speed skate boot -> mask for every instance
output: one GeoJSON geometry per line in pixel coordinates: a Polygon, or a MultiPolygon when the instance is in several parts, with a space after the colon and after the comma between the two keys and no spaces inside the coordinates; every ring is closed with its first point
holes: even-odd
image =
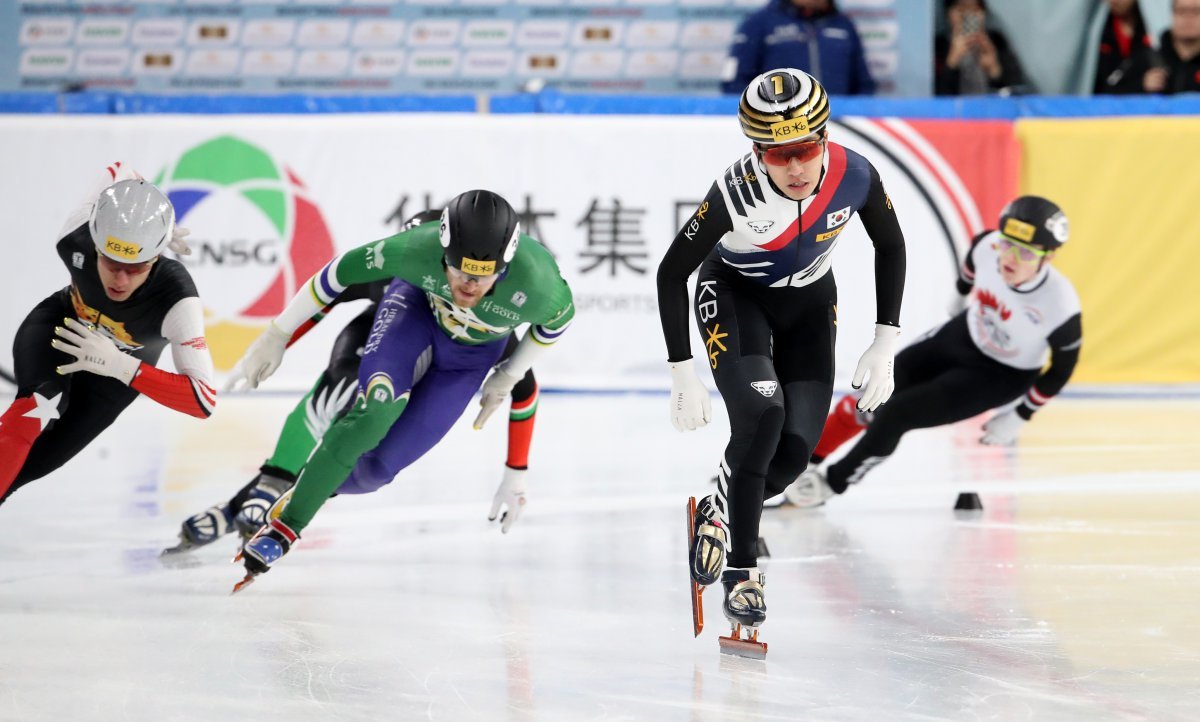
{"type": "Polygon", "coordinates": [[[815,508],[823,505],[831,498],[836,495],[828,483],[825,472],[814,466],[802,473],[784,492],[788,503],[801,508],[815,508]]]}
{"type": "Polygon", "coordinates": [[[167,556],[190,551],[209,544],[233,530],[230,506],[226,503],[214,506],[190,517],[182,523],[179,535],[179,543],[175,546],[164,549],[160,555],[167,556]]]}
{"type": "Polygon", "coordinates": [[[720,575],[725,594],[723,611],[732,628],[731,635],[719,637],[721,653],[759,659],[766,658],[767,644],[758,640],[758,628],[766,619],[764,576],[755,568],[728,568],[720,575]]]}
{"type": "Polygon", "coordinates": [[[703,498],[698,505],[694,496],[689,499],[686,510],[689,562],[689,582],[694,636],[699,636],[704,625],[702,597],[704,587],[715,582],[724,564],[728,537],[711,495],[703,498]]]}
{"type": "Polygon", "coordinates": [[[248,495],[232,521],[244,541],[251,539],[267,521],[268,512],[284,492],[291,488],[294,480],[272,474],[264,468],[255,479],[249,491],[248,495]]]}
{"type": "Polygon", "coordinates": [[[691,577],[696,584],[707,586],[716,582],[724,565],[727,549],[727,533],[719,512],[715,506],[713,496],[709,495],[701,499],[691,510],[692,529],[689,538],[689,561],[691,577]]]}
{"type": "Polygon", "coordinates": [[[243,561],[246,572],[245,578],[235,585],[231,593],[237,593],[253,582],[256,577],[270,570],[272,566],[288,552],[293,544],[299,539],[299,535],[278,518],[272,518],[266,525],[262,526],[259,530],[245,545],[242,551],[233,561],[243,561]]]}

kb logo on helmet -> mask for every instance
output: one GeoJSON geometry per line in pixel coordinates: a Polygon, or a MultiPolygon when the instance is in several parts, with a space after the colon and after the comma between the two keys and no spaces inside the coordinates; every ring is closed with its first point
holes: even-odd
{"type": "Polygon", "coordinates": [[[461,270],[465,273],[478,276],[484,276],[494,274],[496,265],[495,261],[481,261],[465,257],[461,261],[461,270]]]}
{"type": "Polygon", "coordinates": [[[136,259],[141,251],[141,247],[135,244],[122,241],[114,237],[110,236],[106,239],[105,246],[105,250],[112,255],[131,260],[136,259]]]}
{"type": "Polygon", "coordinates": [[[797,139],[810,134],[807,118],[795,118],[770,124],[770,130],[774,141],[792,140],[797,139]]]}

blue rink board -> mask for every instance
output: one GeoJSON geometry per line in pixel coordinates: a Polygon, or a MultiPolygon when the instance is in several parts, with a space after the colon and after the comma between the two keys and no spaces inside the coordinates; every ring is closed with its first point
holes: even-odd
{"type": "MultiPolygon", "coordinates": [[[[184,114],[276,114],[418,112],[461,112],[638,115],[729,115],[736,112],[737,98],[732,96],[581,95],[548,91],[536,94],[431,96],[413,95],[388,96],[312,95],[168,95],[92,93],[0,93],[0,114],[134,114],[157,113],[184,114]]],[[[1012,120],[1035,117],[1175,116],[1200,114],[1200,94],[1173,96],[1097,97],[1093,98],[1028,96],[1010,97],[906,99],[886,98],[836,97],[831,100],[837,116],[1012,120]]]]}

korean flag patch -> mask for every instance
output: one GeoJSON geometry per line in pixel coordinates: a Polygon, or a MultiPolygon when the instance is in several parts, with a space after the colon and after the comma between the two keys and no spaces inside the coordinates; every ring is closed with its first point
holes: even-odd
{"type": "Polygon", "coordinates": [[[851,215],[851,207],[846,207],[831,213],[827,214],[827,230],[835,228],[847,222],[851,215]]]}

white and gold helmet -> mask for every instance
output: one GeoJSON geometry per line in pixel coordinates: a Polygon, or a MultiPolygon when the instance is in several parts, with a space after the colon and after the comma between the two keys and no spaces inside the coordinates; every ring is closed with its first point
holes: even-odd
{"type": "Polygon", "coordinates": [[[792,142],[822,132],[830,116],[829,96],[820,82],[805,72],[792,68],[779,68],[762,74],[751,81],[741,96],[738,114],[743,133],[757,145],[774,145],[792,142]]]}

